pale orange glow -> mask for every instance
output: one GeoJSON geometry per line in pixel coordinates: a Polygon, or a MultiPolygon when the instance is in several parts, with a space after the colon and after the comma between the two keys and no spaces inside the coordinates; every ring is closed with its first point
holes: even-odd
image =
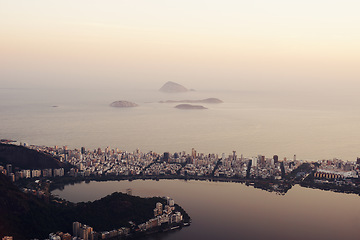
{"type": "MultiPolygon", "coordinates": [[[[300,78],[304,82],[323,84],[327,81],[341,84],[345,83],[355,83],[360,76],[358,65],[360,61],[360,18],[355,10],[360,8],[359,3],[352,1],[339,2],[331,1],[307,1],[300,3],[291,3],[279,0],[270,2],[257,0],[249,3],[206,1],[193,2],[141,1],[137,3],[112,1],[105,3],[98,1],[59,2],[37,1],[30,5],[24,1],[9,4],[1,0],[0,21],[1,46],[0,69],[7,84],[16,83],[36,82],[43,70],[69,74],[107,76],[102,80],[111,84],[111,78],[131,78],[142,79],[146,82],[160,77],[161,81],[170,76],[187,76],[187,81],[203,83],[209,80],[214,81],[215,76],[232,88],[242,81],[250,87],[254,81],[260,81],[262,86],[294,81],[295,84],[300,78]],[[10,73],[28,71],[27,79],[10,73]]],[[[86,80],[78,78],[79,85],[86,80]]]]}

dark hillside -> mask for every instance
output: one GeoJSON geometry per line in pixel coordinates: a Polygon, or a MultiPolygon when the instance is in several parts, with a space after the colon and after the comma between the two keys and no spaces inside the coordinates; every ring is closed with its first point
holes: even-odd
{"type": "MultiPolygon", "coordinates": [[[[89,225],[96,231],[102,231],[114,229],[129,225],[128,221],[132,221],[138,224],[145,222],[153,217],[153,210],[157,202],[161,202],[165,204],[166,200],[162,198],[143,198],[120,193],[114,193],[99,200],[92,202],[80,203],[76,204],[70,203],[62,204],[48,203],[31,195],[23,193],[14,185],[9,180],[7,176],[0,174],[0,239],[4,236],[12,236],[17,240],[38,238],[36,239],[43,239],[47,238],[49,233],[60,231],[72,233],[72,223],[76,221],[89,225]]],[[[177,209],[185,214],[185,219],[189,217],[180,207],[176,205],[177,209]]]]}
{"type": "Polygon", "coordinates": [[[34,150],[19,146],[8,144],[4,144],[0,143],[0,164],[2,163],[4,166],[9,163],[16,167],[24,169],[37,169],[54,168],[58,168],[65,167],[65,164],[56,159],[49,155],[44,154],[34,150]]]}

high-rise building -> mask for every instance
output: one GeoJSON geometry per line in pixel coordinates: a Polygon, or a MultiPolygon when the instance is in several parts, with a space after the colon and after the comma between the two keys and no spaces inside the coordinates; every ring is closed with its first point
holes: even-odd
{"type": "Polygon", "coordinates": [[[265,165],[265,156],[261,155],[258,155],[258,161],[261,165],[265,165]]]}
{"type": "Polygon", "coordinates": [[[93,232],[93,228],[89,226],[85,225],[82,225],[82,226],[79,231],[79,237],[84,240],[90,240],[90,238],[93,232]]]}
{"type": "Polygon", "coordinates": [[[85,147],[81,147],[81,154],[85,154],[85,147]]]}
{"type": "Polygon", "coordinates": [[[274,155],[273,158],[275,165],[278,161],[278,155],[274,155]]]}
{"type": "Polygon", "coordinates": [[[97,154],[100,155],[102,155],[102,151],[101,148],[98,148],[97,150],[97,154]]]}
{"type": "Polygon", "coordinates": [[[165,162],[169,162],[170,156],[169,152],[164,152],[163,157],[163,159],[165,162]]]}
{"type": "Polygon", "coordinates": [[[193,147],[192,150],[192,155],[191,153],[192,158],[196,158],[196,151],[193,147]]]}
{"type": "Polygon", "coordinates": [[[109,146],[105,148],[105,155],[108,155],[110,152],[110,147],[109,146]]]}
{"type": "Polygon", "coordinates": [[[12,164],[7,164],[6,167],[7,173],[9,176],[12,172],[12,164]]]}
{"type": "Polygon", "coordinates": [[[82,225],[80,222],[73,222],[73,236],[79,236],[80,230],[80,229],[82,225]]]}
{"type": "Polygon", "coordinates": [[[13,240],[13,237],[11,236],[5,236],[1,239],[4,240],[13,240]]]}
{"type": "Polygon", "coordinates": [[[237,159],[236,152],[237,151],[233,151],[233,154],[232,159],[235,160],[237,159]]]}

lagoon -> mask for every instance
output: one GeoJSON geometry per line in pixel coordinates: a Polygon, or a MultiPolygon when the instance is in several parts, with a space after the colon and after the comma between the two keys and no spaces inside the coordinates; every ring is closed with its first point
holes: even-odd
{"type": "Polygon", "coordinates": [[[304,188],[296,185],[283,195],[258,189],[238,183],[199,181],[167,180],[135,180],[133,181],[117,181],[81,183],[67,186],[62,190],[56,190],[52,193],[73,202],[86,201],[92,201],[103,197],[116,191],[125,192],[127,188],[131,188],[134,195],[143,197],[160,196],[170,196],[189,213],[192,219],[192,223],[190,227],[181,230],[149,237],[149,239],[175,240],[180,239],[277,239],[331,239],[348,239],[357,237],[360,224],[360,197],[353,194],[347,194],[304,188]]]}

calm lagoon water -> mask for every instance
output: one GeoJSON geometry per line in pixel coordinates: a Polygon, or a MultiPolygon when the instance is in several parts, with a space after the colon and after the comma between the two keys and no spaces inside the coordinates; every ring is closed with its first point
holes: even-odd
{"type": "Polygon", "coordinates": [[[161,239],[165,240],[188,239],[270,239],[286,240],[291,239],[325,239],[332,240],[357,238],[360,225],[360,197],[356,195],[351,195],[304,188],[295,185],[286,195],[279,195],[237,183],[225,183],[198,181],[164,180],[157,181],[147,180],[137,180],[133,181],[119,181],[83,183],[66,186],[62,191],[56,190],[52,193],[74,202],[95,200],[117,191],[125,193],[127,188],[132,188],[133,194],[144,197],[159,196],[170,196],[187,211],[192,218],[192,223],[190,227],[172,233],[153,236],[148,239],[161,239]]]}

